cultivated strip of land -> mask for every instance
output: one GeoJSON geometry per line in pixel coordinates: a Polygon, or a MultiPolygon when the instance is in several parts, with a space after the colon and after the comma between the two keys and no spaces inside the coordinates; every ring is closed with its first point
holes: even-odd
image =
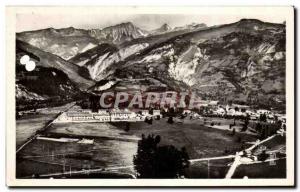
{"type": "MultiPolygon", "coordinates": [[[[48,128],[50,127],[50,126],[57,117],[62,113],[68,110],[73,107],[76,103],[75,101],[73,104],[68,107],[68,108],[61,112],[57,114],[54,118],[54,119],[47,123],[44,127],[39,130],[40,132],[44,131],[48,128]]],[[[41,135],[38,134],[36,134],[32,136],[28,139],[28,141],[26,142],[17,149],[16,152],[17,154],[20,151],[26,146],[39,136],[41,135]]]]}

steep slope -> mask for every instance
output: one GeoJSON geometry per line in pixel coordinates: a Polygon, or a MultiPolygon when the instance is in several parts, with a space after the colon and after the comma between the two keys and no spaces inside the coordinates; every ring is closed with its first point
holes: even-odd
{"type": "Polygon", "coordinates": [[[117,48],[110,44],[104,43],[97,46],[96,47],[86,51],[82,53],[77,55],[69,60],[68,61],[75,64],[79,66],[85,66],[86,63],[91,62],[91,60],[95,59],[103,55],[108,52],[116,52],[117,50],[117,48]]]}
{"type": "Polygon", "coordinates": [[[16,98],[17,102],[21,103],[27,101],[38,101],[47,99],[47,96],[42,96],[38,94],[28,90],[25,86],[19,83],[17,83],[16,86],[16,98]]]}
{"type": "MultiPolygon", "coordinates": [[[[122,44],[115,45],[104,43],[98,46],[83,53],[79,54],[73,58],[72,57],[69,61],[80,66],[86,67],[89,71],[92,78],[97,81],[101,80],[107,77],[112,74],[112,71],[106,69],[111,67],[113,68],[117,68],[118,64],[127,58],[131,56],[138,55],[146,49],[151,49],[151,47],[166,41],[176,36],[184,34],[192,30],[186,30],[172,31],[159,34],[153,34],[146,37],[142,37],[121,43],[122,44]]],[[[170,27],[164,25],[162,26],[166,29],[170,27]]]]}
{"type": "Polygon", "coordinates": [[[17,39],[28,43],[42,50],[53,54],[61,57],[64,59],[69,59],[80,53],[84,52],[98,45],[98,40],[97,40],[89,35],[89,31],[80,29],[76,29],[72,27],[67,28],[59,29],[50,28],[41,30],[25,32],[17,33],[17,39]]]}
{"type": "Polygon", "coordinates": [[[16,91],[16,98],[17,104],[28,104],[32,102],[36,102],[40,103],[47,102],[61,102],[65,100],[69,100],[78,97],[81,93],[77,86],[72,82],[70,80],[66,74],[54,68],[50,68],[38,67],[33,71],[29,72],[26,71],[24,65],[17,65],[16,72],[17,72],[16,91]]]}
{"type": "Polygon", "coordinates": [[[216,99],[223,101],[228,100],[234,100],[238,102],[265,103],[271,103],[273,102],[284,103],[285,63],[285,26],[280,24],[265,23],[258,20],[246,20],[245,19],[236,23],[215,27],[179,35],[145,49],[138,54],[127,57],[124,61],[105,69],[105,72],[110,74],[115,71],[113,76],[124,78],[141,78],[147,76],[154,78],[173,86],[178,85],[179,88],[184,89],[188,87],[197,91],[203,98],[216,99]]]}
{"type": "Polygon", "coordinates": [[[117,48],[117,47],[110,44],[102,44],[75,57],[69,60],[70,62],[75,64],[79,66],[85,67],[89,72],[89,76],[96,81],[102,80],[109,76],[110,75],[112,75],[113,71],[108,71],[105,69],[112,67],[112,66],[117,67],[117,63],[134,54],[136,54],[150,45],[146,43],[138,43],[122,48],[117,48]]]}
{"type": "Polygon", "coordinates": [[[90,78],[88,71],[84,68],[80,67],[76,65],[66,61],[61,58],[50,53],[45,52],[27,43],[17,40],[16,43],[16,55],[17,55],[16,59],[16,64],[20,66],[19,60],[21,56],[25,54],[29,55],[32,59],[36,61],[36,63],[37,67],[50,68],[54,68],[65,73],[72,83],[74,83],[79,89],[84,90],[85,90],[92,86],[94,83],[90,78]]]}
{"type": "MultiPolygon", "coordinates": [[[[278,105],[285,103],[285,26],[281,24],[266,23],[258,20],[248,19],[244,19],[235,23],[210,27],[205,27],[198,30],[186,30],[166,32],[166,33],[139,38],[116,45],[106,44],[102,44],[96,47],[78,55],[69,61],[85,68],[89,71],[91,78],[97,81],[113,79],[122,79],[134,83],[134,79],[154,79],[171,88],[177,90],[185,90],[187,89],[197,91],[200,96],[205,99],[216,99],[224,102],[229,100],[242,103],[265,104],[270,106],[274,103],[278,105]]],[[[197,25],[193,25],[197,29],[197,25]]]]}
{"type": "Polygon", "coordinates": [[[126,22],[128,23],[123,23],[116,25],[104,28],[105,29],[93,29],[89,31],[90,36],[94,37],[102,43],[108,43],[119,44],[123,42],[138,38],[147,36],[149,34],[148,32],[137,27],[130,22],[126,22]]]}

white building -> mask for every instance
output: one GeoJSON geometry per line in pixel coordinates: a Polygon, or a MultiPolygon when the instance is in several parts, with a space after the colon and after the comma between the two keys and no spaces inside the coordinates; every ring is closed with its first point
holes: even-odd
{"type": "Polygon", "coordinates": [[[211,100],[211,102],[210,100],[208,104],[212,106],[215,106],[219,104],[219,101],[217,101],[211,100]]]}
{"type": "Polygon", "coordinates": [[[250,109],[250,106],[246,105],[232,104],[232,107],[236,109],[241,112],[245,112],[246,110],[250,109]]]}
{"type": "Polygon", "coordinates": [[[141,110],[141,114],[144,116],[149,116],[150,114],[149,115],[149,110],[141,110]]]}
{"type": "Polygon", "coordinates": [[[185,109],[182,114],[189,114],[193,111],[187,109],[185,109]]]}
{"type": "Polygon", "coordinates": [[[232,108],[229,108],[227,112],[227,115],[234,116],[235,116],[236,111],[232,108]]]}
{"type": "Polygon", "coordinates": [[[54,121],[54,123],[65,122],[80,122],[93,121],[94,119],[93,114],[89,112],[64,112],[58,117],[54,121]]]}
{"type": "Polygon", "coordinates": [[[111,122],[126,121],[142,121],[142,118],[141,117],[137,115],[137,113],[126,110],[113,110],[110,112],[111,122]]]}
{"type": "Polygon", "coordinates": [[[214,114],[221,115],[225,115],[226,114],[226,110],[224,108],[220,107],[215,111],[214,110],[214,114]]]}
{"type": "Polygon", "coordinates": [[[160,116],[161,115],[160,110],[153,110],[153,116],[160,116]]]}
{"type": "Polygon", "coordinates": [[[262,109],[260,109],[256,111],[258,112],[256,113],[260,114],[264,114],[269,115],[267,114],[272,114],[272,112],[268,110],[262,109]]]}
{"type": "Polygon", "coordinates": [[[129,121],[133,121],[131,122],[139,121],[143,121],[145,117],[144,115],[139,115],[136,113],[131,111],[115,109],[110,111],[102,110],[97,111],[99,112],[83,111],[78,112],[74,111],[66,112],[63,113],[55,119],[53,123],[58,123],[77,122],[110,122],[129,121]]]}
{"type": "Polygon", "coordinates": [[[106,114],[102,113],[103,114],[99,113],[94,113],[96,114],[93,114],[94,119],[98,121],[105,122],[110,122],[111,121],[111,117],[109,113],[106,114]]]}

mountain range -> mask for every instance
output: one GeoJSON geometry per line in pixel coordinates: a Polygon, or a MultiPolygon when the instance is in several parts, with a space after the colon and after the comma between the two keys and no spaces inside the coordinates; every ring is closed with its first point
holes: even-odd
{"type": "MultiPolygon", "coordinates": [[[[17,58],[16,63],[21,66],[18,60],[22,54],[28,54],[35,58],[39,67],[61,71],[64,78],[68,79],[69,84],[80,91],[91,91],[102,90],[103,81],[118,85],[118,89],[140,89],[147,90],[155,88],[167,87],[174,90],[184,90],[195,91],[204,99],[219,100],[225,102],[231,101],[256,105],[258,104],[269,106],[275,105],[279,106],[285,104],[285,25],[265,22],[253,19],[243,19],[238,22],[209,27],[202,23],[198,24],[193,23],[182,27],[171,28],[167,23],[157,29],[150,31],[141,29],[130,22],[104,28],[88,30],[71,28],[57,29],[49,28],[36,31],[17,33],[17,58]]],[[[23,83],[17,91],[26,90],[27,95],[44,95],[33,90],[23,83]]],[[[21,72],[17,70],[17,75],[21,72]]]]}

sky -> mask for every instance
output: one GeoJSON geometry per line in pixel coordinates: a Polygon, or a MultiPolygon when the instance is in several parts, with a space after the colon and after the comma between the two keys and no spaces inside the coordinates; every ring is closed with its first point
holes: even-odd
{"type": "Polygon", "coordinates": [[[278,23],[282,23],[284,20],[280,17],[276,17],[276,15],[257,15],[249,17],[245,16],[235,15],[228,15],[224,16],[220,15],[192,15],[184,14],[186,15],[158,14],[132,14],[128,15],[120,14],[87,14],[67,15],[53,14],[49,15],[43,14],[35,14],[17,14],[16,19],[16,31],[18,32],[35,30],[47,28],[51,27],[56,28],[61,28],[72,27],[85,29],[89,29],[102,28],[118,24],[124,22],[131,22],[142,29],[147,30],[152,30],[158,28],[165,23],[169,24],[173,28],[178,26],[182,26],[193,23],[204,23],[209,26],[230,23],[238,21],[243,18],[247,18],[258,19],[267,22],[278,23]]]}

